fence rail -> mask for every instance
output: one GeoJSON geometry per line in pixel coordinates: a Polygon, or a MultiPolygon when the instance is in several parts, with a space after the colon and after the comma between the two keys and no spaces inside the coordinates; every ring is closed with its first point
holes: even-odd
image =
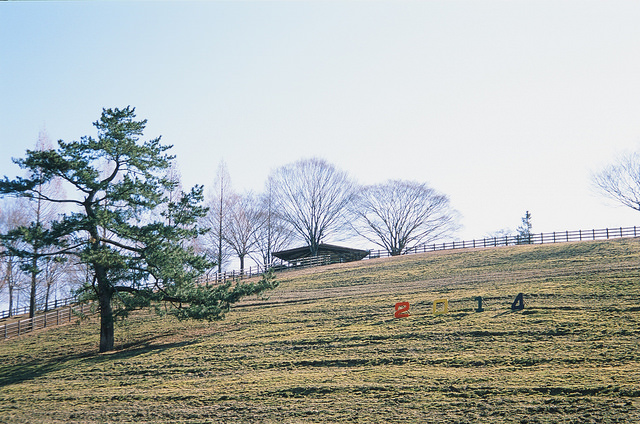
{"type": "Polygon", "coordinates": [[[217,273],[217,272],[206,275],[202,280],[208,282],[223,283],[229,280],[248,278],[261,275],[274,265],[265,266],[261,266],[253,266],[243,270],[223,271],[225,272],[217,273]]]}
{"type": "MultiPolygon", "coordinates": [[[[47,311],[52,310],[71,305],[77,302],[77,297],[71,297],[64,299],[58,299],[49,302],[45,305],[37,305],[37,311],[47,311]]],[[[16,307],[9,311],[9,310],[0,311],[0,320],[13,316],[21,315],[29,313],[29,305],[20,307],[16,307]]]]}
{"type": "Polygon", "coordinates": [[[86,314],[91,311],[92,304],[81,304],[78,305],[60,308],[51,312],[47,312],[37,315],[32,318],[22,319],[0,325],[0,337],[6,338],[14,337],[43,328],[59,325],[64,323],[71,322],[74,317],[79,319],[79,315],[86,314]]]}
{"type": "Polygon", "coordinates": [[[290,263],[279,260],[275,261],[268,265],[260,265],[252,266],[243,270],[236,270],[219,273],[215,273],[205,276],[204,280],[209,282],[222,283],[231,280],[249,278],[261,275],[271,269],[278,271],[282,271],[290,269],[297,269],[318,266],[327,265],[331,263],[331,259],[330,255],[323,255],[315,257],[303,258],[290,263]]]}
{"type": "MultiPolygon", "coordinates": [[[[600,240],[616,238],[634,238],[640,236],[640,228],[635,226],[633,227],[625,227],[598,229],[569,231],[545,233],[532,234],[528,237],[514,236],[491,237],[487,238],[439,243],[423,244],[412,247],[406,250],[403,254],[410,254],[423,253],[432,251],[477,248],[481,248],[530,244],[544,244],[580,241],[600,240]]],[[[385,250],[371,251],[365,259],[371,259],[392,256],[385,250]]]]}

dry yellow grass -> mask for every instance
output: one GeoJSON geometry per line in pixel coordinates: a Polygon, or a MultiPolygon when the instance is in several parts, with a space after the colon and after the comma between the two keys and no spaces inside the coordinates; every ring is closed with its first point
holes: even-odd
{"type": "Polygon", "coordinates": [[[143,422],[205,423],[214,422],[424,422],[471,423],[639,422],[640,368],[640,239],[434,253],[360,262],[280,274],[281,285],[266,299],[250,299],[234,307],[223,322],[178,321],[141,311],[117,326],[117,352],[97,354],[98,323],[94,320],[0,342],[0,422],[62,423],[143,422]],[[411,302],[410,318],[394,319],[394,304],[400,301],[411,302]],[[448,298],[450,312],[441,316],[431,313],[434,299],[448,298]],[[525,310],[511,313],[510,304],[519,292],[524,293],[525,310]],[[486,299],[485,312],[475,312],[477,295],[486,299]]]}

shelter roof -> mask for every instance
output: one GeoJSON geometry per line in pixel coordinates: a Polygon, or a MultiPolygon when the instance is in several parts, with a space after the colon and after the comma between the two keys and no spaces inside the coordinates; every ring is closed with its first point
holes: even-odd
{"type": "MultiPolygon", "coordinates": [[[[326,244],[320,244],[318,247],[318,256],[331,256],[333,262],[346,262],[360,260],[368,255],[370,251],[326,244]]],[[[286,261],[290,262],[305,258],[311,257],[311,251],[309,246],[302,247],[275,252],[273,252],[273,256],[286,261]]]]}

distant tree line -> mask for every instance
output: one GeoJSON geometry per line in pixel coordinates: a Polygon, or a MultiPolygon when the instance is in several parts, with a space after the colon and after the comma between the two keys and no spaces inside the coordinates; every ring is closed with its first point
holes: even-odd
{"type": "Polygon", "coordinates": [[[218,265],[220,271],[223,264],[233,257],[239,258],[241,272],[245,266],[245,258],[250,257],[257,265],[271,264],[274,252],[291,247],[308,246],[310,256],[316,256],[321,243],[360,239],[377,245],[392,255],[400,255],[417,244],[425,243],[451,236],[458,226],[458,214],[451,206],[448,197],[423,183],[410,181],[390,180],[384,183],[364,186],[358,184],[345,172],[323,159],[309,158],[279,167],[268,176],[263,194],[245,193],[240,195],[231,189],[229,174],[224,163],[220,164],[213,189],[208,200],[209,211],[202,224],[212,230],[200,240],[200,246],[218,265]]]}

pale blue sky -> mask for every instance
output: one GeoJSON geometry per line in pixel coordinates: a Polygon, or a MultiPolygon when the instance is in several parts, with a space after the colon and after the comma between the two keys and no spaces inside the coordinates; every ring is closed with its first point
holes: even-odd
{"type": "Polygon", "coordinates": [[[147,138],[163,135],[163,142],[174,145],[185,185],[211,184],[220,159],[227,163],[235,190],[260,190],[271,169],[304,157],[320,156],[342,168],[364,185],[392,178],[426,182],[447,195],[463,217],[459,238],[477,238],[506,227],[515,229],[527,209],[532,213],[535,232],[640,225],[640,213],[607,202],[590,188],[590,174],[610,162],[622,151],[640,149],[640,1],[401,1],[386,1],[0,2],[0,175],[15,176],[18,170],[10,161],[34,146],[41,128],[53,139],[71,140],[96,133],[92,125],[104,107],[136,106],[138,117],[148,119],[147,138]]]}

